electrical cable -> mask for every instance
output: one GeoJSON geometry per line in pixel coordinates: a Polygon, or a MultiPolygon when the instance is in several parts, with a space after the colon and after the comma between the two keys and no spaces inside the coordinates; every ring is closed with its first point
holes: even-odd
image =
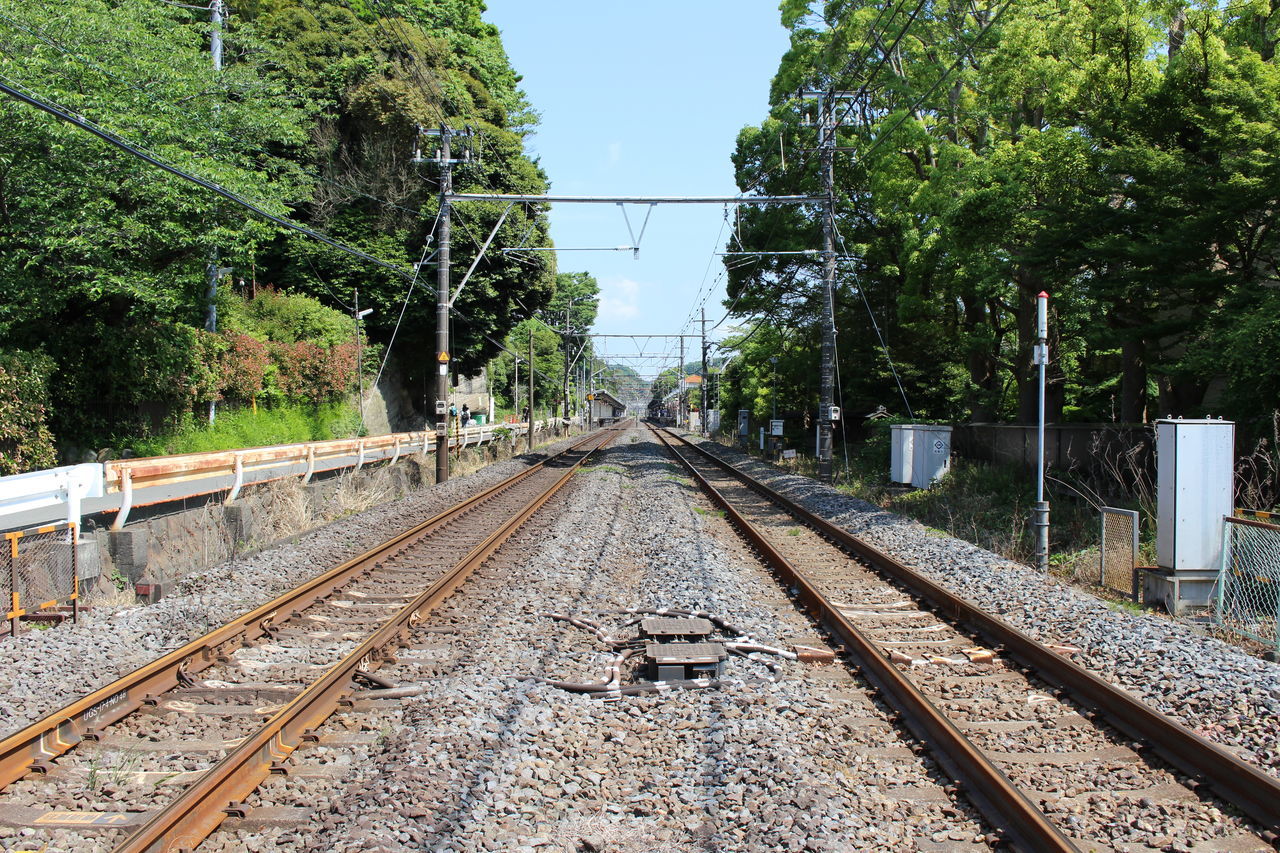
{"type": "Polygon", "coordinates": [[[81,117],[72,114],[55,104],[23,91],[10,78],[0,75],[0,92],[88,132],[115,147],[164,171],[202,187],[286,229],[304,234],[342,251],[408,278],[411,274],[403,268],[343,243],[305,226],[274,214],[232,191],[163,161],[116,135],[81,117]]]}
{"type": "MultiPolygon", "coordinates": [[[[878,135],[875,141],[867,151],[861,153],[862,159],[866,159],[913,114],[918,107],[958,68],[965,58],[962,53],[956,60],[903,114],[901,118],[888,130],[878,135]]],[[[1005,0],[1004,5],[1000,7],[992,18],[982,28],[966,49],[966,53],[970,53],[999,20],[1004,13],[1012,4],[1014,0],[1005,0]]]]}
{"type": "Polygon", "coordinates": [[[391,336],[384,352],[382,360],[371,387],[376,389],[390,356],[397,334],[404,316],[422,267],[425,263],[430,246],[429,242],[424,245],[420,261],[416,264],[413,277],[410,281],[398,316],[391,336]]]}
{"type": "MultiPolygon", "coordinates": [[[[895,365],[890,354],[888,347],[865,293],[865,289],[859,285],[856,288],[865,306],[883,353],[889,366],[910,418],[914,419],[914,415],[895,365]]],[[[843,236],[838,227],[833,221],[833,229],[841,245],[843,251],[847,254],[847,248],[843,236]]]]}

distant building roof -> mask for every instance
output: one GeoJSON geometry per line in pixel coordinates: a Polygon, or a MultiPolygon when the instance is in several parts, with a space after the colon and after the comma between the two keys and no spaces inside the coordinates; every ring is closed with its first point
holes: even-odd
{"type": "Polygon", "coordinates": [[[594,390],[590,392],[596,401],[603,401],[608,403],[616,408],[625,409],[626,405],[607,391],[603,390],[594,390]]]}

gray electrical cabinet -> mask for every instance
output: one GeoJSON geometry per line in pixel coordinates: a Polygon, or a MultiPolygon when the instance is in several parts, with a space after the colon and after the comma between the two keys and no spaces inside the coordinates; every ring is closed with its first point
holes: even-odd
{"type": "Polygon", "coordinates": [[[1234,511],[1234,422],[1206,419],[1164,419],[1156,422],[1157,482],[1157,570],[1143,572],[1143,598],[1146,603],[1163,603],[1172,614],[1207,606],[1219,571],[1222,557],[1224,518],[1234,511]]]}

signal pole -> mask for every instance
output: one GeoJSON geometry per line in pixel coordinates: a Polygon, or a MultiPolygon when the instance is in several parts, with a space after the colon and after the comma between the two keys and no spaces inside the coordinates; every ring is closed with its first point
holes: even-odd
{"type": "Polygon", "coordinates": [[[452,167],[450,144],[452,129],[442,124],[438,132],[440,139],[439,161],[441,170],[440,181],[440,206],[437,233],[438,266],[437,270],[436,343],[438,370],[436,385],[436,483],[447,482],[449,475],[448,419],[449,367],[449,299],[451,244],[451,219],[452,167]]]}
{"type": "Polygon", "coordinates": [[[685,361],[684,338],[680,337],[680,362],[677,373],[677,406],[676,427],[681,427],[683,420],[683,415],[685,406],[684,401],[684,389],[683,389],[685,373],[685,361]]]}
{"type": "Polygon", "coordinates": [[[705,437],[708,433],[707,418],[708,418],[707,405],[707,351],[705,305],[701,310],[701,366],[700,371],[701,375],[700,390],[700,431],[705,437]]]}
{"type": "Polygon", "coordinates": [[[529,362],[528,377],[528,430],[527,437],[528,451],[532,451],[534,444],[534,424],[535,420],[534,409],[534,382],[535,378],[534,361],[534,329],[531,323],[529,329],[528,358],[529,362]]]}
{"type": "Polygon", "coordinates": [[[829,483],[832,479],[832,455],[834,388],[835,334],[834,315],[834,291],[836,262],[834,242],[834,155],[836,136],[832,92],[825,92],[821,100],[820,139],[820,159],[825,199],[823,221],[823,331],[821,351],[820,402],[817,455],[819,481],[829,483]]]}

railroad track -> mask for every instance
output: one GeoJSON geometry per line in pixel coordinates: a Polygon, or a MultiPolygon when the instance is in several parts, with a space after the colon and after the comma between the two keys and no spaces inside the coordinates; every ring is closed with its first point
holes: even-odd
{"type": "Polygon", "coordinates": [[[944,589],[918,573],[756,481],[709,452],[670,431],[653,431],[813,617],[843,643],[853,662],[903,716],[903,721],[933,750],[967,796],[1016,846],[1031,850],[1112,850],[1136,829],[1157,848],[1177,843],[1208,851],[1271,851],[1280,831],[1280,782],[1071,662],[1069,647],[1050,648],[944,589]]]}
{"type": "Polygon", "coordinates": [[[299,820],[301,809],[264,809],[253,815],[243,802],[270,773],[290,773],[294,750],[322,740],[315,731],[336,709],[353,705],[350,695],[359,685],[381,689],[390,686],[375,673],[420,623],[549,499],[593,453],[619,434],[616,428],[593,433],[562,452],[506,480],[52,714],[0,742],[0,824],[24,828],[19,850],[179,851],[193,849],[226,818],[262,822],[299,820]]]}

